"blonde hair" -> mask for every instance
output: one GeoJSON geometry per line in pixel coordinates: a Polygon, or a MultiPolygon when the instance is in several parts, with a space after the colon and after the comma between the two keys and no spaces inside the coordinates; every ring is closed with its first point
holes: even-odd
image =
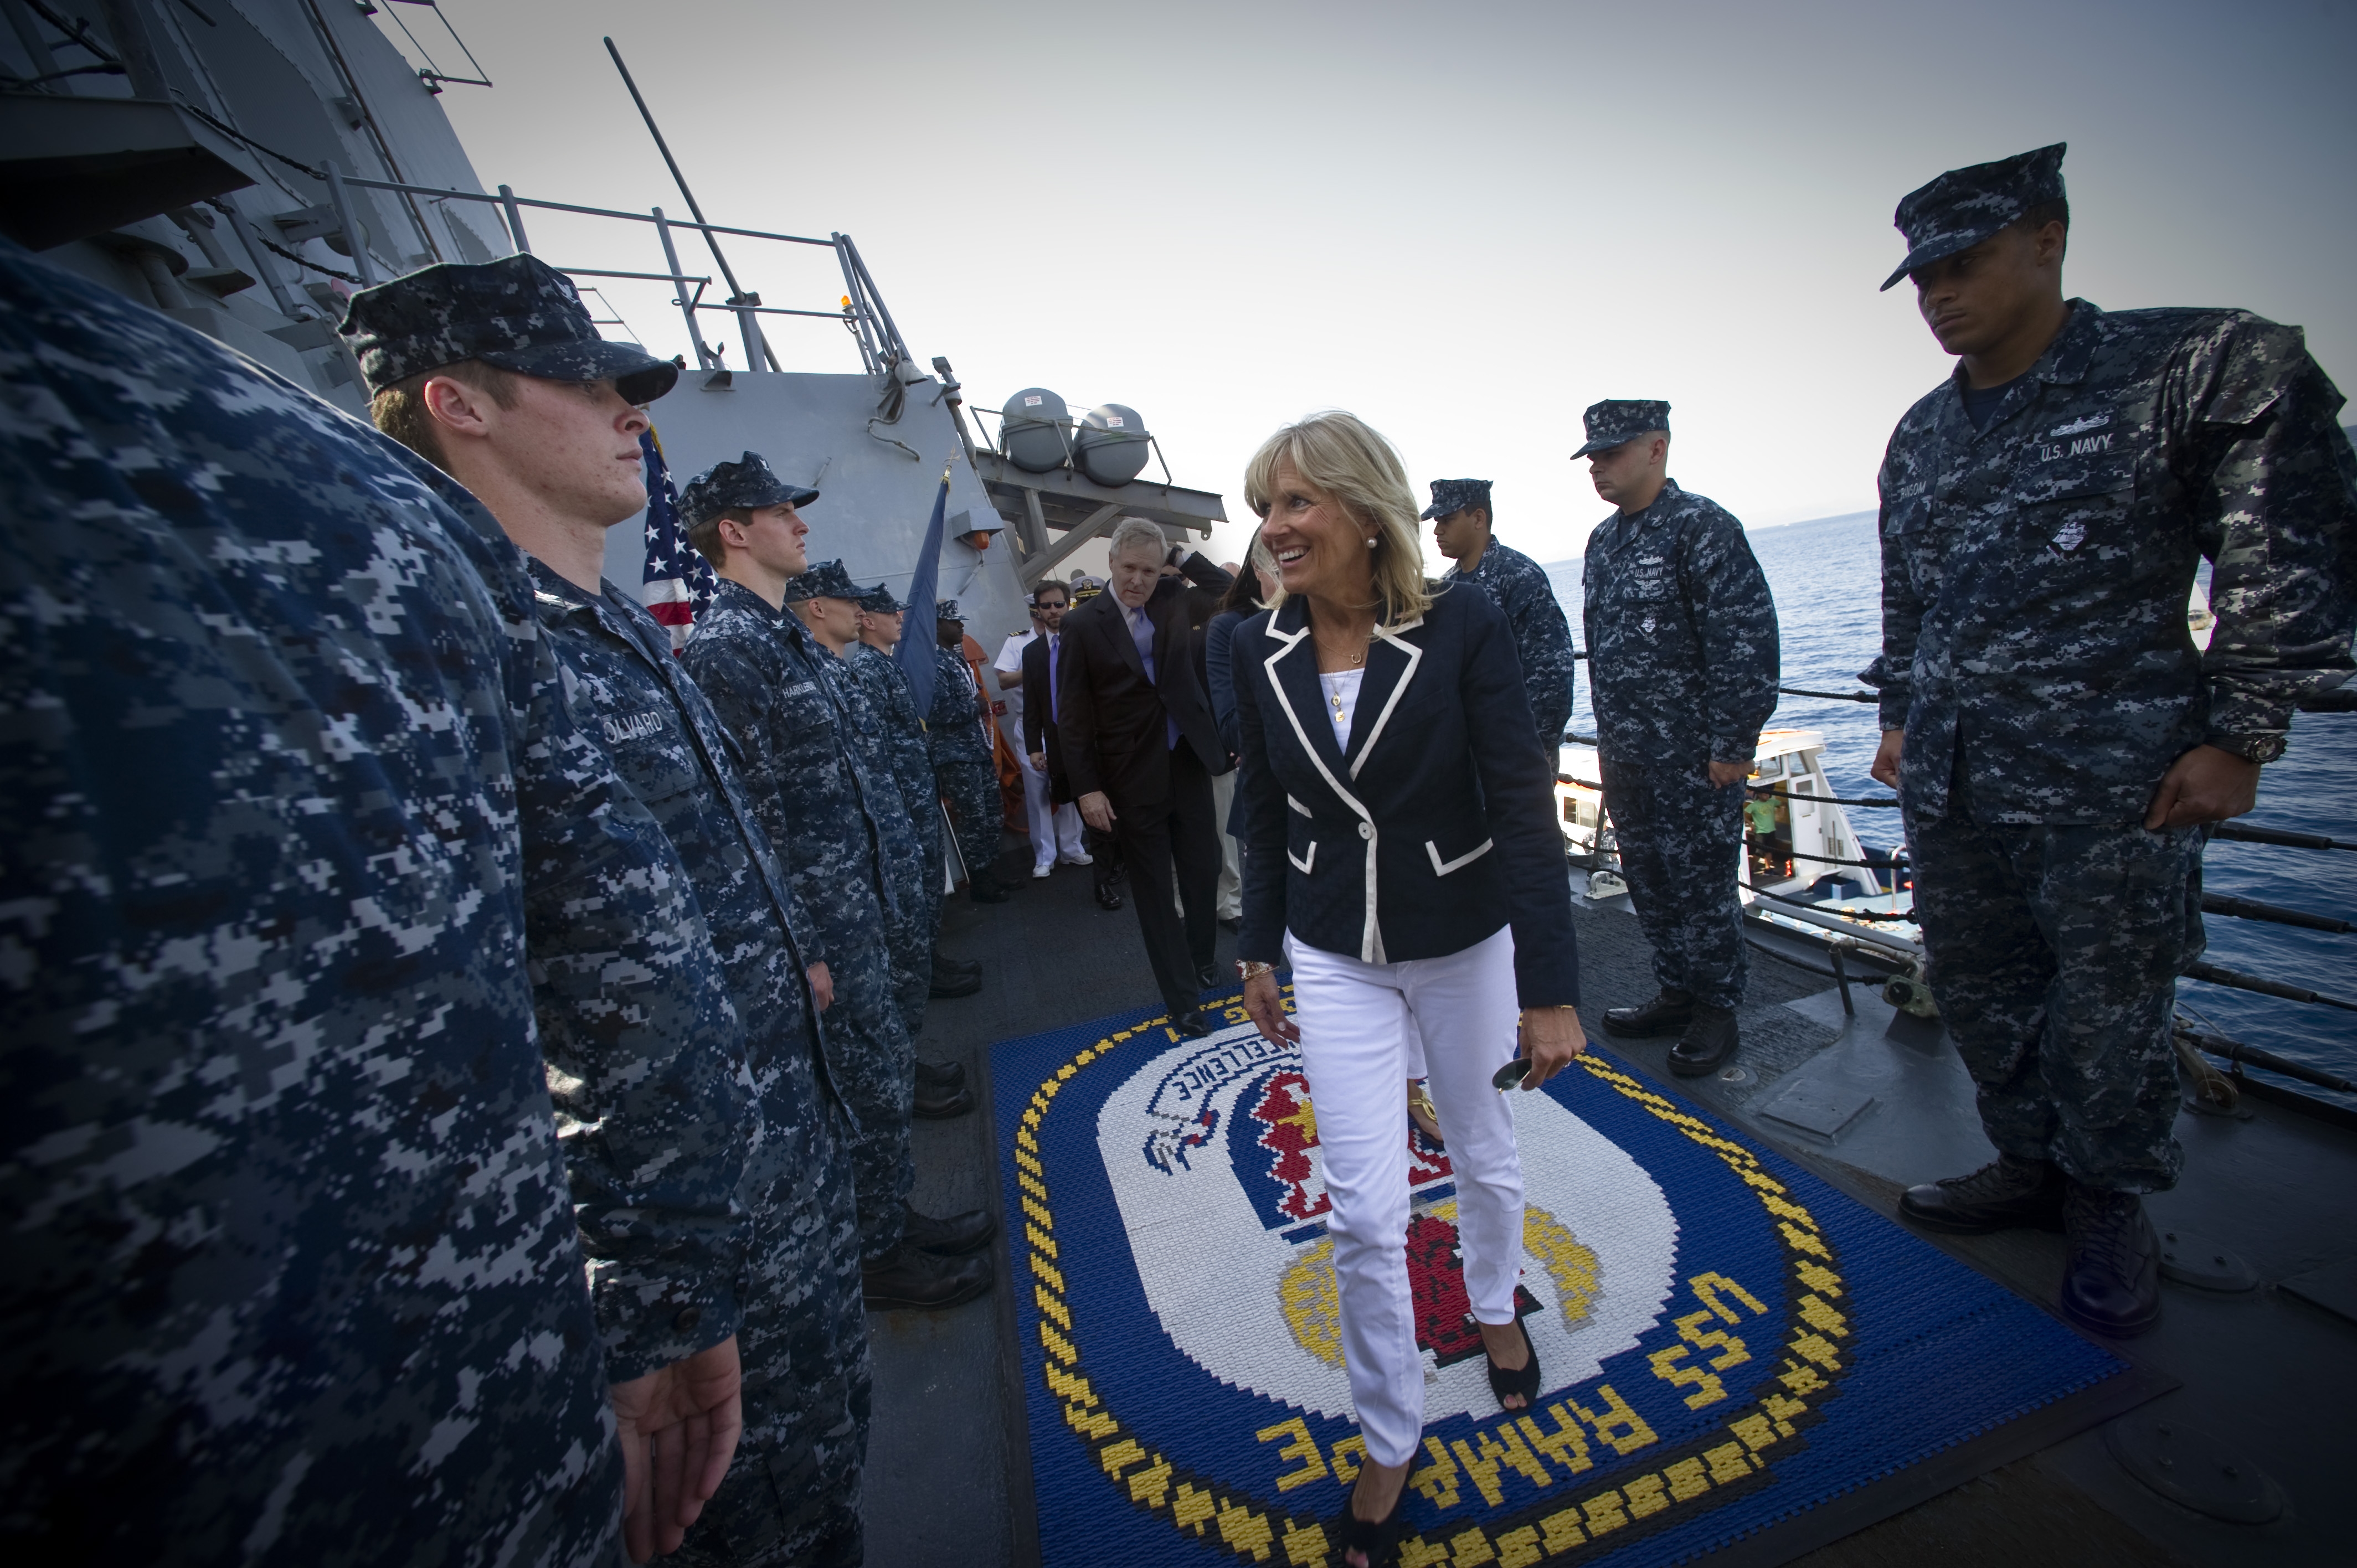
{"type": "MultiPolygon", "coordinates": [[[[1329,410],[1282,428],[1265,442],[1246,467],[1245,493],[1248,505],[1265,521],[1271,506],[1275,470],[1287,461],[1305,482],[1338,501],[1352,519],[1378,530],[1371,562],[1379,613],[1385,625],[1419,618],[1430,606],[1433,591],[1424,574],[1417,522],[1419,510],[1398,453],[1385,438],[1352,413],[1329,410]]],[[[1282,605],[1286,596],[1280,585],[1271,607],[1282,605]]]]}

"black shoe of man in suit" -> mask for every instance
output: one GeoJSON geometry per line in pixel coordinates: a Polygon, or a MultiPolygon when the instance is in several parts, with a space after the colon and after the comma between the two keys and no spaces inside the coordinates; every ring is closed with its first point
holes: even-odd
{"type": "Polygon", "coordinates": [[[1095,900],[1101,908],[1110,911],[1118,911],[1124,908],[1124,900],[1116,886],[1111,882],[1098,884],[1094,889],[1095,900]]]}
{"type": "Polygon", "coordinates": [[[1215,1025],[1211,1015],[1200,1009],[1189,1009],[1174,1015],[1171,1026],[1180,1036],[1203,1037],[1214,1031],[1215,1025]]]}

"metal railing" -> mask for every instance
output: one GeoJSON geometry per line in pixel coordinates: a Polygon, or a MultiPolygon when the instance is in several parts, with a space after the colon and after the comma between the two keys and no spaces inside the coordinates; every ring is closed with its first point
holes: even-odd
{"type": "MultiPolygon", "coordinates": [[[[910,356],[851,237],[837,231],[823,239],[667,217],[660,206],[642,212],[522,197],[502,184],[494,194],[442,188],[345,175],[331,166],[324,172],[349,242],[357,231],[344,189],[363,188],[425,199],[472,202],[496,208],[518,252],[533,252],[522,217],[526,209],[648,225],[654,230],[664,265],[659,273],[553,265],[566,274],[672,283],[700,370],[724,370],[722,356],[703,336],[699,311],[736,317],[748,369],[781,369],[758,322],[765,315],[844,322],[857,346],[866,371],[877,374],[910,356]],[[740,291],[719,302],[703,298],[713,278],[683,272],[673,236],[675,230],[695,232],[710,246],[716,235],[833,250],[843,275],[845,305],[829,311],[766,306],[757,292],[740,291]]],[[[363,244],[351,242],[352,254],[366,283],[378,282],[363,244]]]]}

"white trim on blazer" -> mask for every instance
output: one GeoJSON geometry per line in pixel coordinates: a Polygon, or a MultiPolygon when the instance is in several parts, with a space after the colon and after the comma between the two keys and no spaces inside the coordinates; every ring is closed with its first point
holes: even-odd
{"type": "MultiPolygon", "coordinates": [[[[1272,626],[1266,635],[1283,645],[1263,662],[1269,686],[1285,713],[1301,748],[1323,779],[1361,820],[1361,836],[1364,842],[1364,916],[1360,961],[1384,963],[1379,920],[1378,855],[1379,832],[1366,805],[1329,771],[1313,744],[1299,714],[1294,710],[1276,671],[1276,665],[1310,636],[1308,627],[1286,635],[1272,626]]],[[[1423,650],[1397,635],[1423,624],[1420,618],[1395,628],[1374,627],[1374,634],[1402,650],[1408,662],[1348,770],[1353,783],[1415,673],[1423,650]]],[[[1293,861],[1288,850],[1287,860],[1308,875],[1309,865],[1293,861]]]]}
{"type": "Polygon", "coordinates": [[[1437,875],[1445,876],[1474,862],[1494,848],[1494,840],[1485,840],[1477,847],[1464,854],[1444,862],[1434,841],[1426,841],[1427,853],[1437,875]]]}

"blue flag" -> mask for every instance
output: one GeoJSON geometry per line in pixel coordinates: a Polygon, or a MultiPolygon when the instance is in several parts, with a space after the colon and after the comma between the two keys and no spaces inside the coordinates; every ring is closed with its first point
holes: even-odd
{"type": "Polygon", "coordinates": [[[905,598],[908,613],[901,639],[893,654],[910,688],[920,715],[931,712],[936,668],[934,650],[939,641],[934,624],[940,555],[943,540],[946,502],[950,489],[951,466],[946,463],[921,550],[905,598]]]}

